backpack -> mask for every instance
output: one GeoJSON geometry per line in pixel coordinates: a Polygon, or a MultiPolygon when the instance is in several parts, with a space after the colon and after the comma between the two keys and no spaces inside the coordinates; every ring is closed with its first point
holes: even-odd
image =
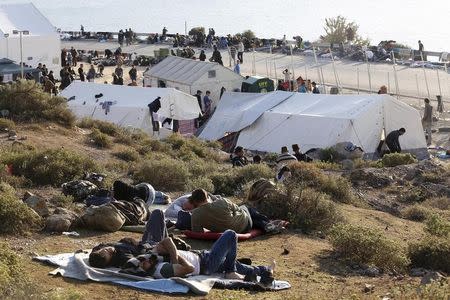
{"type": "Polygon", "coordinates": [[[85,213],[81,216],[81,220],[82,220],[86,228],[96,230],[100,230],[104,231],[113,232],[117,231],[123,226],[125,222],[125,218],[121,212],[117,208],[109,204],[105,204],[100,206],[91,206],[86,209],[85,213]]]}
{"type": "Polygon", "coordinates": [[[94,194],[98,191],[98,187],[94,184],[86,180],[76,180],[65,183],[63,183],[61,187],[62,187],[63,194],[67,196],[69,195],[73,197],[74,197],[75,201],[80,202],[84,201],[87,197],[94,194]]]}

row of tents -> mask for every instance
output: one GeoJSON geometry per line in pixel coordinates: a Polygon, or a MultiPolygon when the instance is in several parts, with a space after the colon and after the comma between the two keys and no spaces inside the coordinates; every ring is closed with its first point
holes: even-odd
{"type": "MultiPolygon", "coordinates": [[[[265,152],[278,152],[283,145],[299,144],[304,151],[314,148],[326,148],[341,142],[350,142],[362,148],[365,153],[374,153],[383,135],[402,127],[406,128],[406,134],[401,137],[402,149],[417,153],[427,149],[418,110],[388,95],[344,95],[304,94],[292,92],[275,91],[267,93],[249,93],[225,92],[219,102],[212,116],[197,134],[203,140],[219,140],[231,134],[237,134],[237,144],[247,149],[265,152]]],[[[158,98],[161,106],[157,114],[163,117],[190,123],[190,127],[181,133],[194,133],[193,121],[202,113],[196,98],[175,88],[152,88],[120,86],[80,82],[74,82],[60,94],[69,100],[68,105],[79,118],[90,117],[111,122],[126,127],[139,128],[151,134],[153,129],[151,115],[148,105],[158,98]]]]}

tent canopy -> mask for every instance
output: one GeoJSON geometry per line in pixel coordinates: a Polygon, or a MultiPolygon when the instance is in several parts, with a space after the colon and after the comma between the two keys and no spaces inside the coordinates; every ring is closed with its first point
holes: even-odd
{"type": "Polygon", "coordinates": [[[148,105],[160,96],[161,107],[158,112],[159,115],[178,120],[191,120],[197,118],[201,112],[195,97],[186,94],[175,89],[167,88],[148,88],[113,85],[90,83],[76,81],[61,92],[61,96],[71,100],[67,103],[78,117],[99,116],[103,119],[116,123],[123,119],[126,115],[138,112],[136,118],[140,114],[149,115],[148,105]],[[100,94],[104,95],[97,100],[95,96],[100,94]],[[105,113],[108,108],[108,114],[105,113]]]}
{"type": "Polygon", "coordinates": [[[175,56],[168,56],[162,61],[145,72],[144,76],[154,77],[187,85],[191,85],[197,81],[210,71],[214,71],[219,67],[228,70],[231,75],[231,73],[239,77],[241,77],[230,70],[223,67],[216,63],[183,58],[175,56]]]}
{"type": "Polygon", "coordinates": [[[40,11],[31,3],[24,3],[20,4],[4,4],[0,5],[0,29],[1,33],[6,34],[6,33],[12,35],[14,30],[28,30],[31,35],[49,35],[56,34],[56,30],[46,17],[40,13],[40,11]]]}
{"type": "Polygon", "coordinates": [[[336,95],[306,94],[278,91],[273,93],[263,94],[226,94],[222,99],[215,113],[202,132],[199,137],[210,140],[219,139],[227,133],[241,131],[237,144],[247,149],[271,152],[279,152],[282,146],[297,144],[305,151],[314,148],[323,148],[332,146],[340,142],[351,142],[360,147],[367,153],[373,153],[378,146],[383,130],[387,133],[402,127],[406,128],[406,134],[399,139],[404,150],[421,149],[427,148],[420,120],[420,116],[417,110],[387,95],[336,95]]]}

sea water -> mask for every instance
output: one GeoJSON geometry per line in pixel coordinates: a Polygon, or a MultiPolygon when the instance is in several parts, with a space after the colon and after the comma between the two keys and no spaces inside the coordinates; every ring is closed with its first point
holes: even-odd
{"type": "Polygon", "coordinates": [[[364,38],[368,37],[373,45],[382,40],[392,39],[415,48],[418,40],[422,40],[426,50],[439,51],[450,51],[450,36],[448,32],[450,21],[450,0],[432,0],[428,1],[406,0],[264,0],[95,0],[0,0],[1,3],[33,2],[54,25],[63,30],[79,30],[82,23],[87,31],[116,31],[120,29],[131,28],[137,32],[161,32],[163,26],[167,27],[170,33],[183,33],[193,27],[202,26],[206,28],[213,27],[217,34],[232,34],[250,29],[260,37],[282,38],[285,33],[288,40],[300,34],[305,40],[314,41],[324,34],[324,18],[342,15],[360,25],[359,32],[364,38]]]}

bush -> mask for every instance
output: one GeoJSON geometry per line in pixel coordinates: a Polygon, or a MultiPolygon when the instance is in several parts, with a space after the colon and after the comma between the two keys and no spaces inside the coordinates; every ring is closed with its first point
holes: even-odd
{"type": "Polygon", "coordinates": [[[423,205],[441,210],[449,210],[450,208],[450,202],[448,197],[436,197],[434,198],[430,198],[423,202],[423,205]]]}
{"type": "Polygon", "coordinates": [[[425,230],[429,233],[436,236],[445,237],[449,237],[450,233],[450,222],[446,220],[437,214],[433,214],[427,219],[425,224],[426,224],[425,230]]]}
{"type": "Polygon", "coordinates": [[[189,191],[194,191],[192,190],[197,189],[201,188],[209,192],[213,192],[214,190],[214,185],[211,179],[209,178],[203,177],[199,177],[197,178],[196,178],[189,180],[187,187],[188,192],[189,191]]]}
{"type": "Polygon", "coordinates": [[[335,251],[342,257],[354,263],[363,264],[370,264],[385,270],[400,271],[404,271],[409,262],[403,250],[397,242],[387,239],[381,231],[348,224],[340,224],[333,227],[330,232],[330,241],[335,251]]]}
{"type": "Polygon", "coordinates": [[[79,128],[92,129],[97,129],[101,132],[108,135],[112,136],[116,136],[122,130],[119,126],[109,122],[100,120],[95,120],[91,118],[85,118],[81,119],[78,124],[79,128]]]}
{"type": "Polygon", "coordinates": [[[438,183],[445,181],[446,177],[445,175],[433,172],[425,172],[420,175],[420,177],[423,182],[438,183]]]}
{"type": "Polygon", "coordinates": [[[140,165],[136,171],[133,178],[137,182],[149,182],[156,190],[167,191],[184,191],[190,175],[188,169],[184,163],[178,160],[167,158],[147,160],[140,165]]]}
{"type": "Polygon", "coordinates": [[[0,108],[9,110],[11,117],[15,120],[23,122],[44,121],[51,121],[62,125],[72,127],[75,122],[75,117],[67,107],[67,101],[61,97],[52,97],[47,93],[44,92],[39,84],[32,81],[25,81],[24,80],[8,85],[4,85],[0,87],[0,108]]]}
{"type": "Polygon", "coordinates": [[[89,142],[94,144],[96,147],[103,148],[112,148],[113,144],[113,143],[110,137],[99,130],[94,128],[89,136],[89,142]]]}
{"type": "Polygon", "coordinates": [[[414,187],[409,189],[408,189],[405,194],[401,194],[400,197],[399,201],[406,203],[413,203],[422,202],[426,200],[430,195],[430,191],[418,187],[414,187]]]}
{"type": "Polygon", "coordinates": [[[338,152],[334,148],[330,147],[329,148],[325,148],[320,150],[320,156],[319,156],[321,161],[330,163],[337,162],[337,161],[339,158],[338,152]]]}
{"type": "Polygon", "coordinates": [[[325,174],[313,164],[302,162],[296,162],[289,165],[292,175],[290,182],[288,185],[308,187],[314,188],[331,196],[331,200],[344,203],[349,203],[353,201],[353,196],[350,182],[345,178],[325,174]]]}
{"type": "Polygon", "coordinates": [[[67,208],[72,206],[75,201],[74,200],[73,196],[60,194],[52,197],[50,200],[51,203],[58,207],[62,207],[67,208]]]}
{"type": "Polygon", "coordinates": [[[68,150],[61,149],[52,150],[5,152],[0,156],[0,162],[7,165],[12,165],[13,174],[16,176],[23,176],[32,182],[37,185],[45,185],[60,186],[62,183],[73,180],[82,176],[84,172],[100,171],[95,162],[89,158],[68,150]]]}
{"type": "Polygon", "coordinates": [[[213,160],[218,162],[221,160],[220,156],[209,147],[211,145],[195,137],[186,138],[178,134],[172,134],[167,139],[163,140],[173,148],[171,149],[179,152],[177,156],[183,159],[188,160],[193,158],[193,154],[200,158],[203,158],[209,160],[213,160]]]}
{"type": "Polygon", "coordinates": [[[235,196],[242,192],[245,184],[261,178],[268,179],[274,177],[274,173],[267,165],[263,164],[253,164],[242,167],[238,167],[230,169],[225,169],[211,175],[210,176],[211,181],[214,185],[214,193],[223,195],[228,196],[235,196]]]}
{"type": "Polygon", "coordinates": [[[31,230],[36,229],[40,226],[41,218],[30,208],[26,204],[16,197],[14,189],[6,183],[0,183],[0,220],[2,220],[2,226],[0,226],[0,233],[13,234],[24,234],[31,230]]]}
{"type": "Polygon", "coordinates": [[[31,295],[28,293],[32,287],[30,287],[31,284],[27,275],[27,271],[22,263],[22,258],[18,255],[5,243],[1,241],[0,246],[0,298],[5,299],[28,299],[31,295]]]}
{"type": "Polygon", "coordinates": [[[118,158],[127,162],[133,162],[139,160],[139,153],[135,150],[131,148],[126,148],[112,154],[118,158]]]}
{"type": "Polygon", "coordinates": [[[3,118],[0,118],[0,131],[2,131],[6,129],[10,130],[14,130],[16,126],[14,122],[11,120],[3,118]]]}
{"type": "Polygon", "coordinates": [[[408,248],[408,254],[411,261],[411,265],[414,267],[422,267],[427,269],[440,270],[447,273],[450,273],[450,239],[446,238],[441,238],[433,236],[428,236],[420,241],[415,243],[411,243],[408,248]]]}
{"type": "Polygon", "coordinates": [[[411,154],[407,153],[391,153],[383,156],[382,161],[383,166],[386,167],[391,167],[410,164],[417,162],[417,161],[411,154]]]}
{"type": "Polygon", "coordinates": [[[287,198],[287,219],[294,228],[298,228],[306,233],[319,230],[326,231],[334,225],[343,220],[342,216],[335,203],[331,201],[328,195],[316,191],[312,189],[306,189],[302,190],[297,190],[287,198]]]}
{"type": "Polygon", "coordinates": [[[431,211],[425,207],[421,205],[415,204],[415,205],[407,207],[402,212],[402,216],[407,219],[409,220],[421,222],[423,221],[430,215],[431,211]]]}

